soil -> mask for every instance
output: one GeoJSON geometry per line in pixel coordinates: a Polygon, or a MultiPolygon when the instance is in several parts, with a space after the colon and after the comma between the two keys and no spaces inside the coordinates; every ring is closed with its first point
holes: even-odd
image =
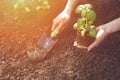
{"type": "Polygon", "coordinates": [[[84,37],[81,36],[80,32],[77,32],[76,37],[76,39],[77,43],[81,45],[82,46],[87,47],[94,42],[95,38],[91,37],[88,35],[87,35],[84,37]]]}
{"type": "MultiPolygon", "coordinates": [[[[58,6],[54,8],[57,10],[54,16],[50,16],[48,21],[44,20],[46,21],[41,22],[42,20],[39,23],[39,18],[41,19],[40,17],[36,16],[30,16],[30,20],[29,18],[25,19],[19,19],[16,21],[11,17],[15,17],[10,13],[11,12],[3,11],[7,9],[6,5],[9,5],[4,3],[4,2],[8,0],[4,0],[4,1],[0,3],[1,4],[0,11],[1,9],[0,16],[0,80],[120,80],[120,32],[117,32],[109,36],[104,40],[102,44],[95,48],[90,52],[87,52],[87,50],[81,49],[79,49],[73,46],[73,42],[75,38],[76,34],[76,32],[72,29],[72,23],[71,23],[67,26],[71,26],[71,27],[65,29],[59,36],[59,40],[53,49],[48,54],[44,59],[39,61],[33,62],[28,58],[27,54],[28,50],[27,47],[31,45],[32,44],[36,44],[37,41],[40,37],[43,32],[48,32],[50,29],[51,23],[50,21],[61,11],[64,6],[64,5],[59,9],[58,9],[60,5],[62,3],[64,2],[58,0],[56,3],[52,4],[53,6],[58,6]],[[2,13],[4,13],[4,12],[7,14],[7,18],[6,15],[2,13]],[[59,5],[57,5],[58,1],[60,3],[59,5]]],[[[44,15],[45,18],[48,15],[44,15]]],[[[51,14],[54,14],[54,13],[51,12],[51,14]]],[[[35,13],[38,14],[40,13],[35,13]]]]}

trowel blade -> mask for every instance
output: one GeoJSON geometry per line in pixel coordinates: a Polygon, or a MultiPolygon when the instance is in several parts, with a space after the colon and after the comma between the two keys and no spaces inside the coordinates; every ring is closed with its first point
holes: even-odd
{"type": "Polygon", "coordinates": [[[47,37],[46,33],[43,33],[39,40],[38,39],[37,45],[40,47],[45,48],[47,52],[51,51],[51,50],[57,42],[58,40],[59,39],[54,39],[51,37],[47,37]]]}

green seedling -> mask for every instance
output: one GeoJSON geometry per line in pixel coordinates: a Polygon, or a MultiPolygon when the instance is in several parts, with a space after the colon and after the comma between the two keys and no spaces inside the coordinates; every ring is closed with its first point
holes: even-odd
{"type": "Polygon", "coordinates": [[[96,33],[95,26],[93,24],[96,18],[96,14],[94,10],[92,10],[92,6],[93,8],[92,4],[87,4],[83,5],[80,5],[76,8],[75,12],[77,12],[75,13],[81,16],[73,26],[74,29],[78,31],[81,35],[83,37],[88,36],[92,37],[96,37],[97,31],[96,33]]]}

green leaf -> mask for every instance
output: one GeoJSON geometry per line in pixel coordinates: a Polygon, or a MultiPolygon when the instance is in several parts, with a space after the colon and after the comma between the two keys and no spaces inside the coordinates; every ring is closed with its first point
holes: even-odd
{"type": "Polygon", "coordinates": [[[90,29],[89,34],[90,37],[96,37],[97,31],[96,33],[95,29],[90,29]]]}
{"type": "Polygon", "coordinates": [[[91,24],[86,23],[85,27],[87,30],[88,32],[90,29],[91,24]]]}
{"type": "Polygon", "coordinates": [[[73,29],[77,30],[79,28],[78,23],[76,23],[73,25],[73,29]]]}
{"type": "Polygon", "coordinates": [[[95,26],[93,25],[89,27],[92,29],[95,29],[95,26]]]}
{"type": "Polygon", "coordinates": [[[92,25],[93,23],[93,21],[88,21],[88,24],[92,25]]]}
{"type": "Polygon", "coordinates": [[[80,26],[79,27],[77,30],[81,30],[80,31],[86,28],[84,27],[85,25],[84,24],[80,26]]]}
{"type": "Polygon", "coordinates": [[[92,7],[92,4],[85,4],[85,5],[87,9],[92,9],[93,5],[92,7]]]}
{"type": "Polygon", "coordinates": [[[81,13],[81,17],[83,18],[87,18],[86,17],[87,12],[84,8],[81,13]]]}
{"type": "Polygon", "coordinates": [[[78,22],[78,26],[83,26],[81,25],[85,24],[85,18],[80,18],[79,20],[78,18],[77,24],[78,22]]]}
{"type": "Polygon", "coordinates": [[[84,29],[81,31],[81,36],[84,37],[85,37],[85,35],[87,31],[88,30],[84,29]]]}
{"type": "Polygon", "coordinates": [[[94,21],[96,19],[96,15],[95,11],[91,10],[87,10],[86,16],[89,21],[94,21]]]}
{"type": "Polygon", "coordinates": [[[80,14],[82,10],[83,9],[78,6],[75,11],[76,14],[80,14]]]}

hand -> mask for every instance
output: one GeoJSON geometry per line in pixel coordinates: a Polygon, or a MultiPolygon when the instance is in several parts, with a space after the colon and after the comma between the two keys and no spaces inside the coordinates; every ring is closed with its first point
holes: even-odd
{"type": "MultiPolygon", "coordinates": [[[[97,33],[95,41],[88,47],[88,51],[89,51],[95,47],[97,47],[104,39],[104,38],[110,34],[120,30],[120,18],[118,18],[114,20],[105,24],[98,27],[96,29],[98,33],[97,33]]],[[[87,50],[87,47],[84,47],[79,44],[75,42],[74,41],[74,46],[78,47],[79,48],[86,48],[87,50]]]]}
{"type": "Polygon", "coordinates": [[[96,36],[96,38],[94,42],[88,47],[88,51],[89,51],[95,47],[96,47],[103,41],[105,37],[109,35],[109,31],[107,30],[111,30],[106,28],[108,27],[103,25],[96,28],[96,29],[98,32],[96,36]]]}
{"type": "Polygon", "coordinates": [[[107,27],[108,26],[102,25],[96,28],[96,29],[98,33],[97,33],[95,41],[88,47],[85,47],[79,44],[75,41],[74,43],[74,47],[75,46],[78,48],[84,49],[88,49],[88,51],[89,51],[95,47],[97,47],[104,39],[109,33],[110,29],[107,29],[107,27]]]}
{"type": "Polygon", "coordinates": [[[53,21],[53,23],[51,31],[55,31],[57,34],[61,32],[66,26],[69,21],[71,16],[67,11],[64,11],[60,13],[53,21]]]}

